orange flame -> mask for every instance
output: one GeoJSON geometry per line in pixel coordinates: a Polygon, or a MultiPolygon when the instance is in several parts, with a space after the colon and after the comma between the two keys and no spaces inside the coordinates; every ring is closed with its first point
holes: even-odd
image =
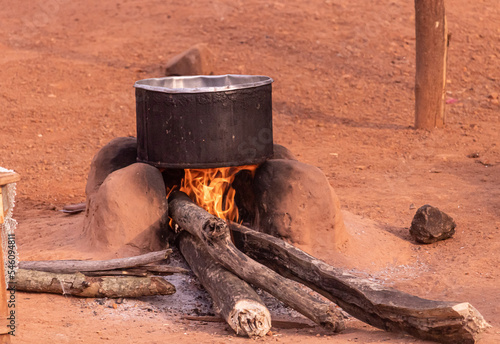
{"type": "Polygon", "coordinates": [[[235,191],[231,185],[237,173],[242,170],[249,170],[253,175],[257,166],[251,165],[245,166],[208,169],[186,169],[184,178],[181,183],[180,191],[184,192],[197,204],[210,213],[224,220],[237,222],[239,218],[238,209],[234,201],[235,191]]]}

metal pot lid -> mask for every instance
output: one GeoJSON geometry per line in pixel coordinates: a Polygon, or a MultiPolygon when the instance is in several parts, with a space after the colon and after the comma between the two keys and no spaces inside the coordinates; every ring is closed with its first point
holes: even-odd
{"type": "Polygon", "coordinates": [[[228,74],[226,75],[209,75],[183,76],[143,79],[136,82],[134,87],[152,91],[167,93],[197,93],[216,92],[234,90],[256,87],[271,84],[274,80],[268,76],[250,75],[236,75],[228,74]]]}

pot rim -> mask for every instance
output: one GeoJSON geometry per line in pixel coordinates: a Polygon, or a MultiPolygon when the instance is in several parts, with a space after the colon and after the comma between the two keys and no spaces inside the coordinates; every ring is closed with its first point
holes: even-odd
{"type": "Polygon", "coordinates": [[[143,79],[135,82],[134,87],[151,91],[166,93],[202,93],[228,91],[256,87],[271,84],[274,80],[268,76],[258,75],[247,75],[228,74],[224,75],[206,75],[184,76],[180,76],[156,78],[143,79]]]}

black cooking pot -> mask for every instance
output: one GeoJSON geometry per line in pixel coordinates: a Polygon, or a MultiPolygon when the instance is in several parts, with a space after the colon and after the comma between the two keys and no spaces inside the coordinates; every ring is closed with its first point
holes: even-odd
{"type": "Polygon", "coordinates": [[[263,162],[273,154],[272,115],[272,79],[266,76],[236,75],[222,75],[220,76],[192,76],[159,78],[140,80],[135,83],[136,93],[136,101],[138,161],[148,163],[158,167],[171,168],[207,168],[256,164],[263,162]]]}

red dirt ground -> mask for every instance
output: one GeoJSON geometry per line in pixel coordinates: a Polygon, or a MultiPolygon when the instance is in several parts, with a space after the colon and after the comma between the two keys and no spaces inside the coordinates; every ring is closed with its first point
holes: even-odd
{"type": "MultiPolygon", "coordinates": [[[[217,56],[215,73],[261,74],[273,77],[274,127],[275,141],[290,148],[302,161],[322,168],[341,199],[343,210],[370,219],[408,245],[408,228],[417,207],[430,203],[451,215],[458,224],[456,236],[450,240],[426,246],[411,245],[410,265],[387,264],[373,273],[387,276],[397,288],[427,298],[471,302],[494,327],[481,336],[479,343],[500,343],[500,139],[500,8],[498,0],[447,1],[448,23],[452,38],[449,50],[447,124],[443,130],[423,131],[413,129],[415,46],[413,1],[314,0],[307,2],[270,2],[254,0],[182,1],[99,1],[39,0],[26,2],[1,1],[0,22],[0,166],[16,170],[23,179],[19,182],[15,216],[19,223],[16,236],[21,259],[86,258],[85,252],[55,247],[62,239],[53,239],[59,228],[74,228],[76,237],[81,218],[66,217],[55,211],[65,204],[85,201],[84,189],[90,161],[99,148],[116,136],[135,135],[135,103],[133,85],[137,79],[162,76],[167,59],[197,43],[206,42],[217,56]]],[[[16,343],[143,343],[249,343],[248,339],[234,337],[223,325],[186,322],[166,314],[131,309],[98,307],[91,300],[18,293],[16,343]]],[[[353,320],[343,334],[331,336],[320,329],[280,330],[258,341],[292,343],[425,343],[410,337],[386,333],[353,320]]],[[[363,260],[370,261],[377,247],[367,242],[363,260]]]]}

